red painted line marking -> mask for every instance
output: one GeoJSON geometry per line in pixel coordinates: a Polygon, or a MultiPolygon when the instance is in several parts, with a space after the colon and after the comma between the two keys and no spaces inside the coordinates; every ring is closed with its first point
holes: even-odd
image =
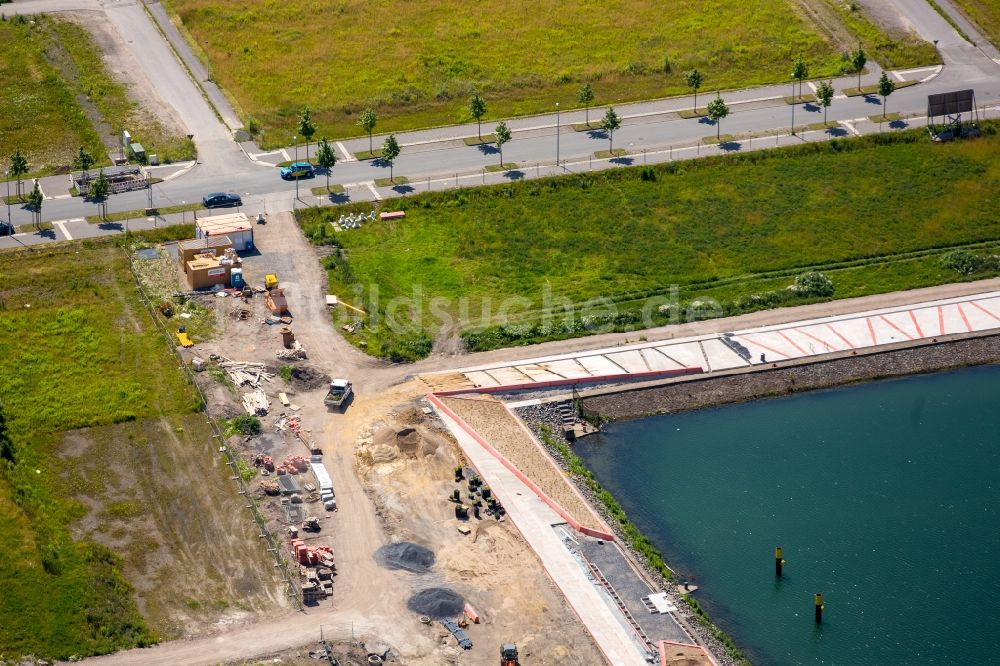
{"type": "Polygon", "coordinates": [[[984,306],[974,300],[969,303],[982,311],[994,319],[1000,322],[1000,316],[998,316],[984,306]]]}
{"type": "Polygon", "coordinates": [[[912,321],[917,331],[918,337],[922,338],[925,337],[917,320],[914,310],[910,310],[909,313],[912,321]]]}
{"type": "Polygon", "coordinates": [[[938,313],[939,329],[940,331],[939,335],[944,335],[945,331],[943,309],[941,305],[938,305],[937,308],[938,313]]]}
{"type": "Polygon", "coordinates": [[[968,332],[972,332],[973,330],[967,317],[963,309],[962,308],[961,304],[957,303],[956,306],[959,312],[966,327],[968,332]]]}
{"type": "Polygon", "coordinates": [[[876,346],[878,344],[876,338],[871,319],[866,317],[866,321],[870,334],[873,346],[876,346]]]}
{"type": "Polygon", "coordinates": [[[835,329],[831,323],[827,323],[826,326],[838,337],[846,344],[849,348],[854,349],[854,345],[843,335],[836,329],[835,329]]]}
{"type": "Polygon", "coordinates": [[[881,319],[890,326],[897,331],[903,335],[908,339],[912,340],[913,338],[912,336],[895,324],[885,316],[880,315],[880,319],[881,319]]]}
{"type": "MultiPolygon", "coordinates": [[[[782,331],[777,331],[783,338],[799,351],[802,355],[809,355],[809,352],[808,352],[796,343],[787,335],[782,331]]],[[[797,330],[796,328],[792,330],[797,330]]]]}
{"type": "Polygon", "coordinates": [[[833,351],[834,347],[826,341],[801,329],[794,329],[799,333],[823,345],[825,351],[833,351]]]}
{"type": "Polygon", "coordinates": [[[790,358],[787,354],[751,339],[747,336],[741,336],[753,344],[786,358],[790,358]]]}

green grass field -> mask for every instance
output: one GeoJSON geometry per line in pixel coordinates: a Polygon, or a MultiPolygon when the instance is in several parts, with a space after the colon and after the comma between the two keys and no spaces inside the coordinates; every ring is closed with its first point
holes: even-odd
{"type": "MultiPolygon", "coordinates": [[[[481,90],[488,102],[487,120],[554,110],[555,101],[570,109],[583,82],[592,81],[597,105],[686,93],[683,72],[695,66],[705,74],[703,92],[788,80],[792,60],[801,53],[809,60],[812,76],[829,76],[841,71],[840,47],[834,46],[787,0],[678,0],[667,5],[629,0],[610,5],[593,1],[569,4],[552,0],[537,2],[488,0],[471,7],[453,0],[413,3],[347,1],[323,9],[305,0],[248,4],[239,0],[169,0],[169,5],[245,121],[254,117],[265,129],[263,143],[269,147],[290,142],[301,107],[310,106],[320,135],[339,137],[362,134],[355,124],[359,111],[370,103],[379,108],[379,132],[468,121],[466,102],[473,88],[481,90]]],[[[888,38],[854,11],[850,18],[866,45],[873,39],[872,54],[893,54],[898,61],[937,60],[932,47],[888,38]]]]}
{"type": "Polygon", "coordinates": [[[636,326],[635,313],[649,297],[670,298],[675,284],[677,304],[654,312],[652,324],[701,315],[697,301],[715,299],[725,315],[786,303],[795,276],[814,267],[833,279],[837,297],[866,295],[967,279],[940,264],[945,249],[972,244],[976,252],[993,252],[1000,241],[1000,220],[992,213],[1000,187],[1000,141],[991,125],[988,138],[946,145],[932,145],[921,130],[643,168],[630,168],[478,189],[425,194],[393,200],[391,205],[406,210],[406,219],[335,234],[327,221],[345,211],[340,208],[299,212],[304,231],[316,244],[339,244],[344,249],[325,258],[333,293],[400,322],[402,334],[390,334],[386,321],[348,336],[376,355],[405,357],[406,345],[419,332],[465,331],[470,348],[484,348],[585,334],[596,328],[636,326]],[[558,306],[565,299],[575,304],[574,322],[568,329],[543,325],[545,299],[558,306]],[[508,329],[469,334],[505,320],[513,323],[508,329]],[[593,298],[614,305],[614,316],[593,298]]]}
{"type": "Polygon", "coordinates": [[[101,55],[85,29],[70,21],[35,15],[33,22],[10,19],[0,21],[0,87],[4,92],[4,103],[0,105],[0,161],[3,171],[9,167],[9,155],[18,147],[26,154],[33,176],[68,170],[80,145],[85,146],[100,164],[110,164],[102,135],[114,142],[119,127],[128,128],[150,153],[157,153],[162,163],[194,157],[193,143],[184,136],[169,136],[157,121],[139,109],[124,87],[109,77],[101,55]]]}
{"type": "Polygon", "coordinates": [[[0,660],[26,654],[52,659],[104,653],[177,635],[176,618],[180,592],[201,604],[222,600],[247,603],[247,610],[260,605],[253,575],[270,576],[270,567],[221,463],[206,444],[211,434],[199,409],[198,395],[176,368],[176,362],[140,301],[120,248],[106,240],[51,246],[39,250],[0,253],[0,271],[5,277],[0,303],[0,396],[16,455],[14,464],[0,459],[0,581],[0,660]],[[240,572],[245,594],[234,598],[224,591],[230,583],[216,573],[203,574],[193,550],[205,548],[211,510],[191,508],[192,498],[214,491],[213,501],[231,511],[233,523],[215,548],[237,535],[260,568],[248,564],[240,572]],[[179,479],[180,471],[194,466],[199,491],[179,479]],[[141,590],[134,592],[129,580],[141,580],[141,590]],[[143,601],[142,615],[134,599],[143,601]]]}
{"type": "Polygon", "coordinates": [[[1000,3],[995,0],[955,0],[955,4],[980,28],[984,35],[996,46],[1000,47],[1000,3]]]}

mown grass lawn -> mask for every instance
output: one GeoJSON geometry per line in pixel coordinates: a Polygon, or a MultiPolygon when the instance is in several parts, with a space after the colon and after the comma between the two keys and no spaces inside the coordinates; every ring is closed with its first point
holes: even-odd
{"type": "MultiPolygon", "coordinates": [[[[253,117],[265,127],[264,143],[270,146],[290,142],[301,107],[310,105],[321,136],[361,135],[355,124],[359,111],[370,103],[379,108],[378,132],[467,121],[466,101],[473,88],[481,91],[489,104],[486,120],[554,110],[555,101],[572,108],[582,82],[592,81],[597,97],[595,105],[685,93],[684,72],[696,66],[705,74],[703,92],[787,80],[792,62],[799,53],[808,58],[813,76],[829,76],[842,70],[839,52],[789,0],[676,0],[666,4],[627,0],[617,3],[508,0],[485,0],[472,6],[452,0],[408,3],[350,0],[326,7],[302,0],[248,4],[239,0],[169,0],[169,5],[210,64],[211,75],[227,90],[245,121],[253,117]]],[[[914,47],[885,36],[854,12],[867,34],[858,37],[897,46],[900,52],[911,53],[914,47]]]]}
{"type": "Polygon", "coordinates": [[[0,90],[4,91],[0,108],[0,172],[9,168],[9,156],[18,148],[27,156],[32,176],[68,170],[79,147],[83,146],[97,159],[97,166],[110,164],[101,134],[114,145],[119,127],[127,128],[150,154],[156,153],[162,163],[195,157],[193,143],[185,136],[171,136],[151,114],[139,108],[123,85],[113,80],[105,68],[102,55],[85,29],[71,21],[38,15],[29,19],[11,18],[0,21],[0,90]],[[91,115],[84,110],[77,98],[85,99],[91,115]],[[101,126],[95,129],[95,118],[101,126]]]}
{"type": "MultiPolygon", "coordinates": [[[[333,291],[410,326],[404,337],[419,329],[436,335],[450,316],[452,331],[508,322],[529,325],[540,321],[545,303],[572,302],[580,319],[582,305],[601,298],[619,313],[633,311],[648,297],[671,297],[674,284],[681,311],[700,299],[715,298],[726,315],[776,304],[765,292],[783,290],[802,272],[816,267],[834,279],[837,297],[870,294],[960,280],[963,276],[940,265],[945,248],[1000,241],[1000,219],[994,214],[1000,191],[1000,137],[933,146],[922,131],[915,131],[644,168],[632,168],[477,189],[425,194],[394,200],[391,205],[406,210],[406,218],[335,234],[328,222],[345,210],[309,210],[299,213],[305,232],[316,244],[338,244],[344,249],[325,258],[333,291]]],[[[589,332],[581,326],[575,330],[514,331],[497,338],[486,347],[589,332]]],[[[351,337],[378,353],[395,344],[382,325],[351,337]]],[[[611,325],[635,323],[627,318],[605,321],[611,325]]],[[[994,251],[989,245],[973,248],[978,252],[994,251]]]]}
{"type": "Polygon", "coordinates": [[[0,305],[0,398],[16,450],[16,465],[0,460],[0,581],[0,654],[10,657],[27,653],[50,659],[107,652],[149,643],[156,638],[132,600],[131,587],[122,575],[122,560],[105,546],[72,536],[69,526],[86,512],[60,475],[65,471],[56,451],[64,430],[193,413],[199,405],[194,391],[172,367],[173,360],[136,295],[120,249],[109,241],[71,244],[30,251],[0,253],[0,271],[4,276],[0,305]]]}

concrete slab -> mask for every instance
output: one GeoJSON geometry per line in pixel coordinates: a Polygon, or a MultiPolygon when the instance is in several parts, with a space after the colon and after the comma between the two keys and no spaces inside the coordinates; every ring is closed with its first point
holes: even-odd
{"type": "Polygon", "coordinates": [[[541,365],[551,370],[550,371],[571,379],[585,378],[591,376],[589,372],[574,359],[569,359],[542,363],[541,365]]]}
{"type": "Polygon", "coordinates": [[[607,355],[607,358],[618,365],[623,366],[628,373],[637,373],[648,372],[650,369],[645,362],[642,355],[639,350],[631,350],[607,355]]]}
{"type": "MultiPolygon", "coordinates": [[[[729,348],[724,345],[718,338],[701,341],[701,345],[708,358],[711,369],[714,371],[739,367],[744,367],[748,364],[742,358],[729,348]]],[[[705,365],[702,361],[701,365],[705,365]]]]}
{"type": "Polygon", "coordinates": [[[662,371],[680,368],[682,365],[676,362],[660,351],[656,348],[647,348],[640,351],[646,363],[652,371],[662,371]]]}
{"type": "Polygon", "coordinates": [[[579,363],[585,367],[592,375],[596,376],[626,374],[623,369],[602,355],[592,355],[588,356],[582,356],[578,358],[579,363]]]}
{"type": "Polygon", "coordinates": [[[683,367],[704,367],[705,363],[699,342],[677,342],[670,344],[657,346],[656,349],[660,352],[671,358],[683,367]]]}
{"type": "Polygon", "coordinates": [[[524,364],[516,366],[518,370],[526,375],[533,381],[537,382],[558,381],[564,379],[561,375],[550,372],[540,365],[534,364],[524,364]]]}
{"type": "Polygon", "coordinates": [[[490,387],[499,385],[499,382],[487,373],[482,371],[473,371],[465,373],[466,377],[477,387],[490,387]]]}

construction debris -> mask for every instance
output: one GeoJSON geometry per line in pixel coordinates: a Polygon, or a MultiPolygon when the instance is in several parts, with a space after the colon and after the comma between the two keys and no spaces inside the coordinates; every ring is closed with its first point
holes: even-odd
{"type": "Polygon", "coordinates": [[[262,380],[270,383],[274,378],[274,374],[267,372],[264,363],[244,362],[240,362],[224,359],[219,363],[219,367],[227,372],[236,386],[249,386],[253,388],[260,388],[262,380]]]}
{"type": "Polygon", "coordinates": [[[287,349],[281,349],[276,352],[276,357],[285,360],[297,360],[306,359],[307,357],[306,351],[298,340],[294,340],[291,347],[287,349]]]}
{"type": "Polygon", "coordinates": [[[269,402],[263,389],[258,388],[253,393],[244,394],[242,401],[243,406],[249,415],[263,416],[267,414],[269,409],[269,402]]]}

